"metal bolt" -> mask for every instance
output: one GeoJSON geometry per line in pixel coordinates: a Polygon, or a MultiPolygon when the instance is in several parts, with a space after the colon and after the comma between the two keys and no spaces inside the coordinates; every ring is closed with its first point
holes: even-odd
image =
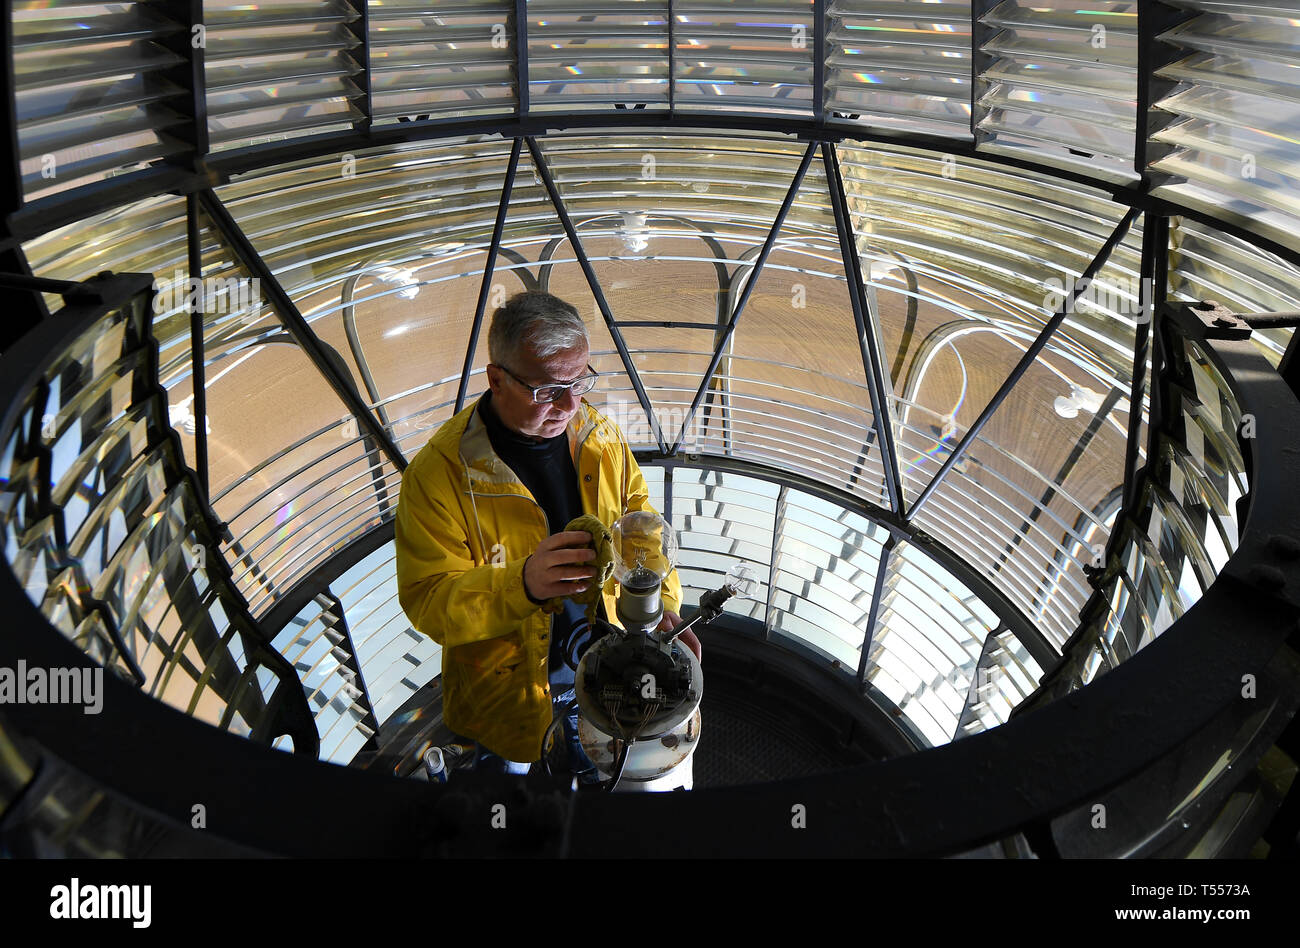
{"type": "Polygon", "coordinates": [[[1234,325],[1234,321],[1229,318],[1221,316],[1213,318],[1213,324],[1220,327],[1229,327],[1234,325]]]}

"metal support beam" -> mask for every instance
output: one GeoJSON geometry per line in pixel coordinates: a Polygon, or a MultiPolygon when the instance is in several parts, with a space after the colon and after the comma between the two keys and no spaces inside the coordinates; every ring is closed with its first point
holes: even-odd
{"type": "Polygon", "coordinates": [[[660,515],[666,523],[672,525],[674,504],[673,501],[673,468],[663,468],[663,503],[660,515]]]}
{"type": "Polygon", "coordinates": [[[262,288],[286,328],[357,421],[362,431],[377,444],[399,471],[405,471],[407,461],[394,441],[361,398],[352,380],[340,371],[323,342],[317,336],[273,273],[214,192],[207,190],[200,194],[201,205],[218,230],[250,272],[260,280],[262,288]]]}
{"type": "Polygon", "coordinates": [[[778,494],[774,507],[774,517],[771,550],[767,583],[767,597],[765,605],[763,638],[765,642],[771,639],[775,606],[776,587],[775,583],[778,569],[779,549],[784,535],[785,512],[787,505],[788,486],[781,484],[778,489],[778,494]]]}
{"type": "MultiPolygon", "coordinates": [[[[544,135],[554,129],[594,129],[605,135],[645,134],[648,129],[671,129],[680,134],[716,136],[719,131],[766,132],[808,140],[837,142],[849,137],[864,145],[882,144],[922,149],[982,161],[994,166],[1047,175],[1057,180],[1097,189],[1121,204],[1187,218],[1243,240],[1300,267],[1300,250],[1252,231],[1242,223],[1226,220],[1163,196],[1154,197],[1135,186],[1029,160],[1023,157],[980,152],[971,142],[932,135],[863,128],[848,129],[835,123],[819,126],[809,118],[697,113],[676,113],[626,110],[460,119],[434,119],[377,126],[366,137],[352,131],[331,132],[233,150],[209,157],[207,164],[217,178],[250,172],[279,164],[329,156],[358,149],[486,135],[509,137],[544,135]]],[[[105,210],[164,193],[186,194],[213,186],[211,177],[162,165],[117,178],[112,178],[42,199],[14,215],[8,238],[0,234],[0,248],[14,239],[32,239],[105,210]]]]}
{"type": "Polygon", "coordinates": [[[188,171],[200,171],[210,150],[206,95],[205,44],[196,38],[204,31],[204,13],[202,0],[162,0],[159,6],[162,13],[182,26],[182,30],[154,40],[184,60],[161,73],[186,93],[177,99],[177,109],[189,120],[185,125],[169,128],[167,133],[188,142],[192,149],[169,158],[167,162],[188,171]]]}
{"type": "Polygon", "coordinates": [[[717,343],[709,365],[690,405],[672,448],[667,452],[670,456],[677,453],[718,367],[724,350],[736,327],[738,321],[761,275],[763,268],[810,165],[817,146],[817,142],[810,142],[747,280],[728,322],[717,343]]]}
{"type": "Polygon", "coordinates": [[[883,379],[885,372],[871,312],[866,310],[868,304],[857,245],[839,166],[832,145],[824,142],[821,146],[826,176],[847,279],[850,298],[872,413],[872,423],[880,449],[885,490],[889,508],[896,513],[902,513],[904,505],[889,407],[883,379]]]}
{"type": "Polygon", "coordinates": [[[484,266],[483,275],[466,351],[456,399],[454,413],[459,413],[464,405],[470,375],[493,278],[496,258],[499,251],[522,147],[522,139],[514,138],[506,171],[493,231],[484,266]]]}
{"type": "MultiPolygon", "coordinates": [[[[639,401],[661,450],[668,454],[656,414],[645,390],[639,375],[592,266],[553,179],[549,168],[535,140],[529,136],[526,140],[536,171],[541,178],[603,317],[639,401]]],[[[689,416],[683,426],[684,432],[689,421],[689,416]]]]}
{"type": "Polygon", "coordinates": [[[668,100],[669,114],[673,115],[675,108],[675,65],[676,61],[675,52],[676,46],[675,13],[675,0],[668,0],[667,24],[668,34],[668,100]]]}
{"type": "Polygon", "coordinates": [[[526,0],[514,0],[515,51],[515,69],[517,80],[517,92],[518,114],[521,118],[529,115],[530,109],[528,42],[528,17],[526,0]]]}
{"type": "Polygon", "coordinates": [[[1248,314],[1238,317],[1253,329],[1300,328],[1300,312],[1273,312],[1269,313],[1248,314]]]}
{"type": "Polygon", "coordinates": [[[812,8],[814,41],[813,46],[813,101],[812,105],[814,121],[820,124],[825,122],[825,69],[827,54],[827,33],[826,0],[813,0],[812,8]]]}
{"type": "Polygon", "coordinates": [[[981,653],[975,665],[972,676],[959,718],[952,737],[953,742],[969,735],[968,728],[977,722],[976,708],[985,702],[983,692],[989,685],[982,680],[988,671],[998,667],[994,656],[999,647],[997,637],[1004,630],[996,627],[986,635],[982,646],[981,653]]]}
{"type": "Polygon", "coordinates": [[[370,692],[357,653],[356,645],[352,637],[343,604],[331,589],[327,588],[316,597],[316,604],[322,607],[321,620],[334,635],[326,634],[332,645],[342,645],[346,656],[341,662],[340,676],[360,694],[347,696],[362,712],[363,721],[360,726],[371,732],[359,754],[376,751],[379,725],[373,706],[370,692]],[[349,674],[343,674],[341,669],[346,669],[349,674]],[[336,635],[342,641],[333,641],[336,635]]]}
{"type": "Polygon", "coordinates": [[[1136,477],[1143,399],[1146,383],[1147,364],[1151,356],[1151,332],[1155,314],[1163,309],[1166,300],[1169,226],[1168,217],[1148,211],[1144,216],[1140,272],[1140,317],[1136,326],[1129,401],[1130,405],[1123,482],[1125,489],[1123,509],[1131,509],[1136,497],[1136,477]]]}
{"type": "Polygon", "coordinates": [[[5,52],[0,67],[5,80],[0,87],[9,91],[0,93],[0,120],[3,124],[3,138],[0,142],[0,224],[4,229],[2,236],[9,237],[8,221],[10,216],[22,208],[24,202],[16,101],[17,89],[14,62],[14,45],[13,5],[10,1],[0,12],[0,41],[5,52]]]}
{"type": "Polygon", "coordinates": [[[1137,208],[1130,208],[1071,290],[1058,312],[1049,320],[987,405],[906,513],[906,518],[910,520],[932,495],[951,469],[962,457],[996,410],[1023,376],[1069,313],[1073,311],[1074,305],[1080,295],[1085,292],[1096,274],[1104,265],[1115,248],[1122,240],[1138,213],[1137,208]]]}
{"type": "Polygon", "coordinates": [[[348,30],[359,42],[357,58],[361,71],[349,78],[363,93],[362,105],[363,116],[353,123],[353,130],[362,135],[368,135],[373,122],[374,104],[371,56],[370,52],[369,7],[367,0],[345,0],[358,15],[352,22],[345,25],[348,30]]]}
{"type": "Polygon", "coordinates": [[[882,546],[874,582],[871,602],[865,623],[863,642],[860,651],[860,658],[857,676],[859,690],[865,693],[867,689],[868,656],[873,642],[876,626],[879,621],[881,600],[884,590],[885,577],[890,567],[890,558],[896,541],[892,534],[882,546]]]}
{"type": "Polygon", "coordinates": [[[186,210],[189,277],[197,291],[194,295],[187,291],[185,295],[187,302],[193,300],[197,305],[190,306],[192,411],[195,419],[195,466],[202,503],[210,506],[210,490],[206,411],[204,315],[202,249],[199,227],[199,198],[192,194],[186,196],[186,210]]]}
{"type": "Polygon", "coordinates": [[[972,0],[970,5],[971,13],[970,35],[971,43],[970,68],[970,111],[969,126],[976,148],[987,135],[980,132],[978,128],[980,113],[979,99],[980,77],[993,63],[995,57],[982,51],[998,30],[983,23],[983,18],[999,4],[1002,0],[972,0]]]}
{"type": "Polygon", "coordinates": [[[1164,183],[1169,176],[1165,174],[1154,175],[1148,174],[1148,164],[1173,150],[1171,145],[1150,142],[1150,136],[1176,119],[1172,113],[1152,112],[1152,106],[1177,86],[1177,81],[1155,77],[1156,71],[1185,55],[1185,51],[1157,40],[1160,35],[1198,14],[1193,10],[1185,10],[1157,0],[1136,4],[1138,34],[1137,57],[1136,117],[1134,151],[1134,170],[1141,176],[1144,188],[1164,183]]]}

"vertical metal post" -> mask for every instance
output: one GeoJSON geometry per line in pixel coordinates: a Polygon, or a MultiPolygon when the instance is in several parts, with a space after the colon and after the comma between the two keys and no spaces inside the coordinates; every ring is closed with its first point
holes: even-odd
{"type": "Polygon", "coordinates": [[[675,16],[675,0],[668,0],[668,100],[670,117],[675,109],[675,64],[676,60],[675,53],[676,45],[675,16]]]}
{"type": "Polygon", "coordinates": [[[970,29],[971,45],[970,68],[970,130],[977,148],[982,139],[988,137],[978,129],[980,108],[978,104],[981,75],[987,71],[994,57],[982,51],[996,32],[994,28],[984,23],[982,19],[999,4],[1002,0],[971,0],[971,25],[970,29]]]}
{"type": "MultiPolygon", "coordinates": [[[[16,287],[5,283],[0,285],[0,306],[5,318],[0,323],[0,353],[7,351],[17,340],[50,316],[42,294],[34,289],[16,287]]],[[[0,252],[0,273],[32,276],[26,257],[17,242],[0,252]]]]}
{"type": "Polygon", "coordinates": [[[767,588],[767,598],[764,617],[764,641],[770,641],[775,609],[776,586],[775,582],[778,568],[779,548],[783,537],[786,503],[788,488],[783,484],[779,487],[778,495],[774,508],[774,515],[771,550],[767,588]]]}
{"type": "Polygon", "coordinates": [[[904,504],[889,407],[883,381],[884,369],[870,313],[865,311],[867,304],[864,281],[841,174],[831,143],[822,143],[823,162],[840,244],[858,340],[873,418],[872,422],[880,448],[886,492],[890,510],[902,514],[904,504]]]}
{"type": "MultiPolygon", "coordinates": [[[[28,276],[33,274],[17,240],[11,241],[10,217],[22,208],[24,201],[16,100],[17,90],[14,67],[14,35],[12,17],[13,3],[6,2],[0,17],[0,40],[3,44],[3,87],[8,92],[0,92],[0,119],[4,125],[4,136],[0,144],[0,272],[28,276]]],[[[33,290],[0,285],[0,302],[6,317],[0,327],[0,352],[7,351],[16,341],[50,315],[41,293],[33,290]]]]}
{"type": "Polygon", "coordinates": [[[1150,136],[1176,118],[1172,113],[1154,113],[1151,108],[1178,85],[1176,81],[1156,77],[1156,71],[1183,56],[1185,52],[1158,40],[1158,36],[1180,23],[1198,14],[1194,11],[1179,9],[1167,3],[1150,0],[1136,5],[1138,31],[1136,107],[1135,120],[1134,169],[1149,186],[1160,183],[1169,176],[1164,174],[1152,175],[1147,172],[1154,151],[1156,160],[1173,149],[1160,143],[1152,147],[1150,136]]]}
{"type": "Polygon", "coordinates": [[[169,129],[168,133],[187,141],[192,149],[168,159],[168,163],[191,170],[199,170],[210,150],[206,101],[205,52],[206,46],[203,5],[202,0],[166,0],[161,5],[161,12],[178,23],[185,29],[177,33],[163,38],[158,42],[185,60],[163,74],[188,92],[188,98],[181,109],[191,121],[188,128],[182,126],[169,129]]]}
{"type": "Polygon", "coordinates": [[[369,18],[369,0],[345,0],[359,16],[350,23],[346,24],[346,28],[359,42],[359,60],[360,72],[350,78],[364,94],[362,102],[363,116],[353,123],[353,131],[363,135],[369,135],[373,122],[373,88],[371,70],[369,18]]]}
{"type": "Polygon", "coordinates": [[[819,125],[825,122],[825,70],[827,54],[826,0],[813,0],[812,8],[814,41],[813,78],[813,118],[819,125]]]}
{"type": "Polygon", "coordinates": [[[7,92],[0,93],[0,119],[4,124],[4,138],[0,145],[0,209],[0,221],[3,225],[3,237],[9,236],[8,218],[23,207],[24,193],[21,171],[21,155],[16,104],[17,88],[14,64],[13,2],[4,2],[0,25],[0,39],[3,43],[4,55],[2,68],[5,81],[3,87],[7,92]]]}
{"type": "Polygon", "coordinates": [[[1146,379],[1146,367],[1151,355],[1151,333],[1155,315],[1162,309],[1166,298],[1169,224],[1168,218],[1155,211],[1148,211],[1144,215],[1140,273],[1140,317],[1136,326],[1129,401],[1130,405],[1123,482],[1125,492],[1123,509],[1131,509],[1136,500],[1136,475],[1143,401],[1146,379]]]}
{"type": "Polygon", "coordinates": [[[663,509],[660,513],[665,522],[672,528],[673,508],[673,479],[674,465],[664,465],[662,468],[664,480],[664,488],[663,509]]]}
{"type": "Polygon", "coordinates": [[[1086,291],[1092,280],[1121,241],[1138,213],[1138,208],[1129,208],[1091,263],[1087,267],[1063,303],[1060,310],[1049,320],[987,405],[907,512],[907,519],[913,518],[918,510],[924,505],[953,467],[962,457],[996,410],[1023,376],[1069,313],[1073,311],[1074,305],[1080,295],[1086,291]]]}
{"type": "Polygon", "coordinates": [[[332,636],[326,634],[332,645],[341,645],[347,657],[339,662],[350,674],[340,675],[346,680],[355,679],[355,689],[361,693],[357,696],[348,695],[352,702],[361,709],[363,717],[363,727],[371,732],[363,750],[377,748],[379,725],[354,641],[351,635],[344,607],[336,595],[328,588],[316,597],[317,604],[324,607],[322,613],[322,622],[342,640],[335,642],[332,636]],[[334,622],[328,622],[326,617],[332,618],[334,622]]]}
{"type": "Polygon", "coordinates": [[[876,626],[879,621],[881,600],[883,595],[886,575],[890,568],[890,560],[896,539],[891,535],[882,545],[873,587],[872,599],[865,622],[864,638],[860,653],[860,660],[857,675],[859,690],[865,693],[867,685],[868,656],[873,643],[876,626]]]}
{"type": "Polygon", "coordinates": [[[668,454],[674,454],[678,451],[722,358],[722,354],[755,287],[768,257],[810,165],[817,146],[817,142],[810,142],[781,206],[727,324],[718,340],[710,363],[684,418],[682,428],[668,454]]]}
{"type": "Polygon", "coordinates": [[[518,113],[521,118],[527,116],[530,111],[529,67],[528,52],[528,17],[526,0],[515,0],[514,7],[515,42],[516,61],[518,113]]]}
{"type": "Polygon", "coordinates": [[[490,293],[496,258],[500,247],[523,141],[517,137],[513,142],[504,180],[490,245],[489,246],[461,376],[454,411],[458,414],[464,406],[469,377],[475,354],[488,298],[490,293]]]}
{"type": "MultiPolygon", "coordinates": [[[[204,290],[201,239],[199,225],[199,197],[193,193],[186,196],[187,239],[188,247],[188,269],[191,285],[199,288],[194,296],[200,304],[190,309],[190,327],[192,362],[192,409],[195,419],[195,466],[203,504],[210,505],[209,461],[207,440],[205,370],[204,290]]],[[[190,301],[191,295],[187,289],[185,298],[190,301]]]]}
{"type": "Polygon", "coordinates": [[[988,670],[997,667],[995,655],[1000,647],[998,635],[1005,630],[1000,627],[989,632],[983,643],[980,656],[976,663],[970,685],[952,739],[957,740],[974,732],[967,730],[977,721],[976,708],[985,703],[981,681],[988,670]]]}

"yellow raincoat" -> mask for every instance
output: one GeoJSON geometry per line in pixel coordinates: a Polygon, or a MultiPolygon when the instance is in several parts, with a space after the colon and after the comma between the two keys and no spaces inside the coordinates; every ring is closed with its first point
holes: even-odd
{"type": "MultiPolygon", "coordinates": [[[[447,726],[510,761],[536,761],[553,712],[548,680],[551,616],[527,598],[522,581],[523,564],[549,532],[544,512],[507,464],[494,453],[475,402],[447,422],[416,456],[403,475],[395,528],[399,601],[414,628],[442,646],[443,715],[447,726]]],[[[652,510],[644,477],[617,427],[584,401],[570,422],[568,432],[584,513],[595,514],[608,525],[630,510],[652,510]]],[[[680,612],[680,584],[675,570],[663,586],[664,609],[680,612]]],[[[615,616],[615,582],[611,578],[604,591],[606,614],[615,616]]]]}

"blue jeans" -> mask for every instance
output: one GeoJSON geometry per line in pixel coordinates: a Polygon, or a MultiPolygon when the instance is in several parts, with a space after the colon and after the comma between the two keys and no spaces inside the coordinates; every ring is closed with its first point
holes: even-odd
{"type": "MultiPolygon", "coordinates": [[[[594,764],[582,748],[578,733],[578,713],[575,701],[572,710],[561,718],[561,728],[567,752],[566,760],[568,771],[583,784],[598,783],[601,778],[594,764]]],[[[552,692],[555,697],[555,708],[557,712],[567,702],[573,701],[576,694],[572,679],[573,671],[566,668],[569,678],[566,690],[560,691],[563,684],[557,685],[555,681],[555,673],[552,673],[552,692]]]]}
{"type": "Polygon", "coordinates": [[[488,750],[477,742],[474,742],[476,756],[473,766],[474,771],[490,773],[502,773],[516,775],[524,775],[528,773],[532,765],[528,762],[518,762],[508,760],[488,750]]]}

